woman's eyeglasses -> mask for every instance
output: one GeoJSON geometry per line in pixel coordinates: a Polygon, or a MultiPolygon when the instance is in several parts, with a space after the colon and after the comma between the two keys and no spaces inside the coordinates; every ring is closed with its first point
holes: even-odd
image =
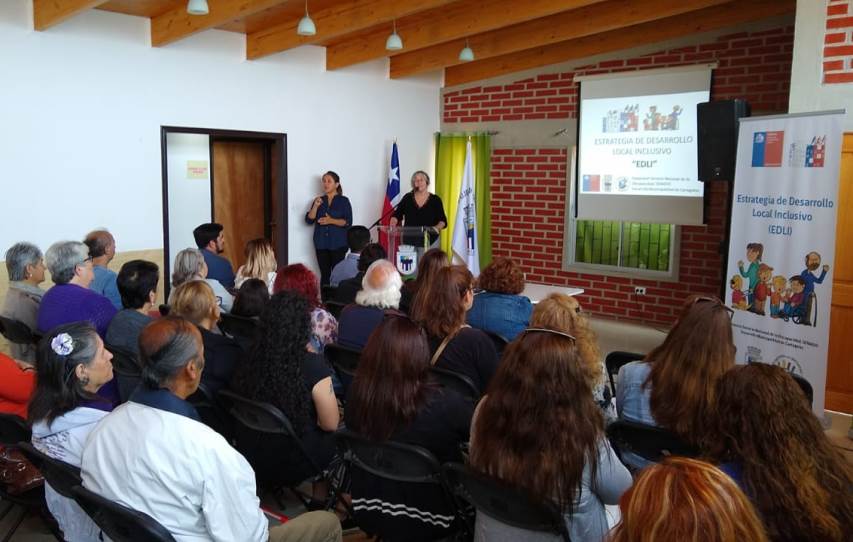
{"type": "Polygon", "coordinates": [[[701,296],[693,297],[692,306],[700,302],[709,302],[717,305],[721,307],[727,311],[730,319],[733,319],[734,310],[723,303],[720,299],[713,297],[701,296]]]}
{"type": "Polygon", "coordinates": [[[547,333],[561,336],[572,340],[572,342],[576,342],[576,339],[573,335],[555,330],[544,328],[527,328],[521,332],[524,333],[547,333]]]}

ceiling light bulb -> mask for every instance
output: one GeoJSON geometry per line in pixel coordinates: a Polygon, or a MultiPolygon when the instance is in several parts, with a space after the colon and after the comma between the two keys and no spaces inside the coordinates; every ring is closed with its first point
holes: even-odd
{"type": "Polygon", "coordinates": [[[189,0],[187,6],[187,13],[191,15],[207,15],[209,11],[207,0],[189,0]]]}
{"type": "Polygon", "coordinates": [[[403,47],[403,43],[401,37],[397,34],[396,29],[396,20],[394,20],[393,32],[389,36],[386,41],[386,50],[392,51],[401,50],[403,47]]]}
{"type": "Polygon", "coordinates": [[[464,48],[460,52],[458,57],[459,61],[464,62],[468,62],[473,61],[475,57],[473,50],[469,46],[467,39],[466,38],[466,43],[464,48]]]}
{"type": "Polygon", "coordinates": [[[308,11],[308,4],[307,0],[305,2],[305,14],[303,18],[299,21],[297,29],[297,34],[301,36],[312,36],[316,34],[316,26],[314,22],[310,17],[308,11]]]}

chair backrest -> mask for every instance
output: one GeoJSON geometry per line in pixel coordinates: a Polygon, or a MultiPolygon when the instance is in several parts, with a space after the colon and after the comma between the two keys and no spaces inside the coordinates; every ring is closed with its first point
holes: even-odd
{"type": "Polygon", "coordinates": [[[468,376],[446,369],[432,366],[430,369],[431,374],[436,378],[441,386],[455,391],[464,397],[477,401],[481,395],[477,387],[474,383],[468,376]]]}
{"type": "Polygon", "coordinates": [[[323,285],[321,288],[321,299],[324,303],[328,303],[332,299],[333,299],[337,290],[337,287],[329,285],[323,285]]]}
{"type": "Polygon", "coordinates": [[[559,534],[567,542],[571,542],[562,513],[552,501],[537,502],[531,499],[515,488],[500,480],[487,476],[459,463],[448,463],[443,466],[444,474],[451,488],[456,495],[473,505],[477,510],[501,522],[521,529],[559,534]]]}
{"type": "Polygon", "coordinates": [[[39,334],[35,333],[24,323],[14,319],[0,316],[0,332],[9,342],[17,344],[37,344],[41,337],[39,334]]]}
{"type": "Polygon", "coordinates": [[[805,396],[809,403],[810,407],[813,406],[814,394],[812,385],[810,384],[808,380],[801,376],[793,373],[789,373],[802,390],[805,396]]]}
{"type": "Polygon", "coordinates": [[[509,342],[506,338],[499,334],[486,330],[482,330],[492,341],[499,356],[502,354],[509,342]]]}
{"type": "Polygon", "coordinates": [[[29,442],[21,441],[18,446],[31,463],[36,466],[53,489],[61,495],[67,498],[75,499],[72,488],[82,484],[82,480],[80,474],[80,469],[63,461],[50,457],[37,449],[29,442]]]}
{"type": "Polygon", "coordinates": [[[24,419],[16,415],[4,413],[0,413],[0,445],[11,446],[16,446],[19,442],[31,440],[31,432],[24,419]]]}
{"type": "Polygon", "coordinates": [[[217,432],[231,442],[234,435],[234,425],[235,421],[223,405],[217,399],[204,382],[200,382],[197,391],[188,397],[187,401],[192,404],[198,413],[203,423],[217,432]]]}
{"type": "Polygon", "coordinates": [[[253,340],[258,332],[259,328],[259,323],[257,319],[234,315],[227,313],[221,313],[218,325],[219,329],[224,333],[232,337],[244,338],[253,340]]]}
{"type": "Polygon", "coordinates": [[[142,380],[142,368],[140,360],[136,354],[123,348],[111,345],[105,345],[105,348],[113,354],[112,362],[113,368],[118,386],[120,398],[122,402],[126,402],[130,396],[142,380]]]}
{"type": "Polygon", "coordinates": [[[343,302],[334,300],[335,299],[330,299],[324,302],[326,310],[333,316],[337,319],[340,315],[343,309],[347,304],[343,302]]]}
{"type": "Polygon", "coordinates": [[[104,533],[114,542],[175,542],[170,532],[153,518],[146,514],[129,508],[104,498],[79,485],[72,489],[74,498],[104,533]]]}
{"type": "Polygon", "coordinates": [[[616,391],[615,380],[620,368],[630,362],[644,359],[645,354],[622,351],[614,351],[607,354],[605,361],[606,370],[609,378],[612,393],[615,396],[616,391]]]}
{"type": "Polygon", "coordinates": [[[170,305],[166,304],[160,304],[158,307],[159,312],[161,316],[166,316],[169,314],[170,310],[170,305]]]}
{"type": "Polygon", "coordinates": [[[650,461],[657,462],[668,456],[676,456],[695,457],[699,455],[699,449],[685,442],[672,432],[662,428],[625,420],[618,420],[608,425],[606,432],[612,446],[620,453],[626,451],[636,454],[650,461]]]}
{"type": "Polygon", "coordinates": [[[347,429],[340,429],[335,435],[339,450],[346,461],[378,477],[393,481],[411,483],[437,483],[446,487],[439,462],[431,452],[419,446],[390,441],[378,443],[347,429]]]}
{"type": "Polygon", "coordinates": [[[335,343],[325,345],[323,352],[326,358],[332,365],[339,374],[339,377],[347,376],[352,378],[355,374],[361,353],[361,351],[356,349],[340,345],[335,343]]]}

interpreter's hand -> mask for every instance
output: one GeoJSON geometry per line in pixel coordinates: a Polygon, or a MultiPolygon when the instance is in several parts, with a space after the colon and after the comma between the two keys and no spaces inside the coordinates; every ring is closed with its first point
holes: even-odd
{"type": "Polygon", "coordinates": [[[738,260],[737,264],[738,266],[739,267],[743,267],[744,262],[742,260],[738,260]]]}
{"type": "Polygon", "coordinates": [[[830,266],[825,264],[825,265],[822,266],[822,270],[825,272],[827,272],[828,271],[830,266]]]}
{"type": "Polygon", "coordinates": [[[322,197],[317,197],[313,202],[313,208],[316,210],[322,203],[323,202],[322,197]]]}
{"type": "Polygon", "coordinates": [[[317,222],[321,225],[325,225],[332,224],[334,219],[328,216],[329,215],[325,215],[317,219],[317,222]]]}

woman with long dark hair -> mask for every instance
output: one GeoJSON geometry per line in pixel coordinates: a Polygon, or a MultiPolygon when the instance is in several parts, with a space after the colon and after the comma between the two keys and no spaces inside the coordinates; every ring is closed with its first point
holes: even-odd
{"type": "MultiPolygon", "coordinates": [[[[374,331],[362,353],[354,380],[349,390],[345,414],[347,427],[375,441],[382,442],[390,440],[418,445],[430,450],[441,462],[461,460],[459,444],[468,440],[474,404],[450,389],[440,388],[430,377],[430,352],[426,335],[414,322],[400,314],[389,313],[374,331]]],[[[421,512],[409,514],[399,528],[412,528],[412,518],[430,517],[432,521],[425,521],[417,539],[434,539],[452,526],[454,514],[439,492],[422,487],[410,488],[372,477],[356,468],[352,474],[352,504],[360,525],[369,530],[371,521],[382,522],[385,534],[398,519],[395,511],[402,505],[421,512]]],[[[410,531],[405,538],[415,539],[410,531]]]]}
{"type": "MultiPolygon", "coordinates": [[[[529,328],[507,347],[502,362],[476,412],[472,428],[470,463],[472,467],[488,475],[499,478],[535,499],[551,498],[564,512],[566,524],[572,540],[601,541],[608,531],[604,505],[617,503],[620,496],[631,484],[631,475],[616,456],[605,436],[603,414],[593,399],[592,392],[575,338],[569,334],[547,329],[529,328]]],[[[484,541],[535,540],[553,540],[553,536],[528,532],[502,523],[484,514],[477,514],[475,539],[484,541]]]]}
{"type": "Polygon", "coordinates": [[[718,381],[716,407],[708,440],[710,457],[722,463],[721,467],[735,479],[755,505],[762,518],[770,539],[777,542],[802,540],[836,542],[850,539],[853,528],[853,467],[826,437],[800,387],[782,368],[761,363],[733,367],[718,381]]]}
{"type": "Polygon", "coordinates": [[[441,268],[449,266],[449,260],[447,254],[439,248],[434,248],[425,252],[418,262],[417,277],[413,280],[407,281],[403,286],[400,304],[400,309],[405,312],[410,312],[412,304],[419,290],[425,288],[426,284],[430,284],[441,268]]]}
{"type": "MultiPolygon", "coordinates": [[[[94,326],[87,322],[76,322],[55,327],[39,343],[36,367],[38,376],[35,390],[29,406],[29,420],[32,425],[32,444],[47,455],[78,467],[81,463],[84,444],[91,430],[112,408],[111,402],[96,395],[99,388],[113,379],[112,354],[104,348],[104,344],[94,326]]],[[[70,542],[98,540],[100,530],[74,501],[58,494],[46,482],[45,497],[49,509],[59,524],[65,539],[70,542]]]]}
{"type": "Polygon", "coordinates": [[[322,183],[323,195],[316,197],[305,216],[305,223],[315,226],[313,238],[318,263],[321,273],[321,284],[326,285],[330,283],[331,271],[345,256],[348,249],[347,236],[347,230],[352,224],[352,210],[350,202],[343,194],[339,175],[332,171],[328,171],[322,175],[322,183]]]}
{"type": "Polygon", "coordinates": [[[482,331],[466,325],[466,313],[473,305],[473,276],[465,266],[450,266],[440,269],[432,281],[418,292],[411,310],[412,319],[420,324],[427,331],[432,357],[430,364],[466,375],[471,379],[481,392],[484,391],[498,366],[498,356],[492,340],[482,331]]]}

